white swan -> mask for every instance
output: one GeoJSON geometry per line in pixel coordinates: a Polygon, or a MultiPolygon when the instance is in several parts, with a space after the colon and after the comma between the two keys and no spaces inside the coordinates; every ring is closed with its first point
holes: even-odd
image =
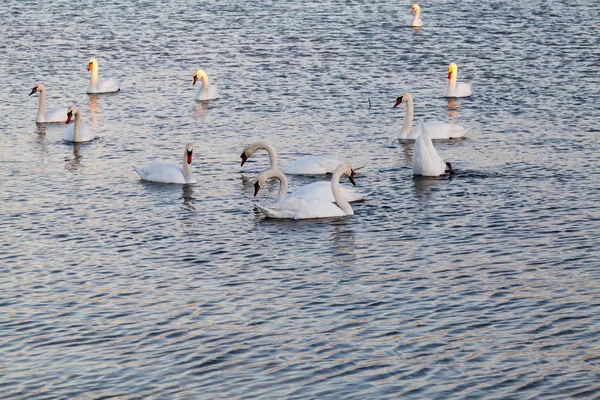
{"type": "MultiPolygon", "coordinates": [[[[280,185],[276,203],[290,197],[301,198],[308,200],[325,200],[333,203],[335,200],[331,188],[331,183],[328,181],[315,182],[302,186],[288,195],[287,192],[288,186],[288,182],[284,173],[277,169],[269,169],[259,174],[255,186],[255,195],[260,187],[264,186],[267,181],[272,178],[279,180],[280,185]]],[[[343,197],[349,202],[363,201],[368,194],[356,190],[355,188],[343,185],[339,185],[343,197]]],[[[350,180],[353,182],[353,175],[350,180]]]]}
{"type": "MultiPolygon", "coordinates": [[[[353,172],[350,164],[346,163],[339,165],[334,172],[331,181],[331,190],[334,198],[337,205],[327,200],[310,200],[297,197],[288,197],[270,206],[267,206],[255,205],[266,217],[271,218],[305,219],[314,218],[340,217],[354,214],[352,208],[341,192],[339,182],[342,175],[347,175],[353,183],[353,172]]],[[[255,197],[260,187],[258,180],[255,186],[255,197]]]]}
{"type": "MultiPolygon", "coordinates": [[[[337,157],[333,156],[318,156],[306,155],[292,162],[282,170],[285,174],[294,175],[321,175],[333,172],[337,166],[344,162],[337,157]]],[[[270,169],[278,169],[278,159],[276,151],[274,147],[265,141],[261,141],[252,144],[244,149],[241,155],[241,166],[243,166],[247,159],[253,155],[257,150],[262,149],[268,152],[270,159],[270,169]]]]}
{"type": "Polygon", "coordinates": [[[172,183],[185,184],[196,183],[196,180],[193,176],[191,168],[192,158],[194,147],[194,143],[187,143],[184,155],[182,167],[173,164],[165,163],[151,163],[141,168],[133,167],[142,180],[165,183],[172,183]]]}
{"type": "Polygon", "coordinates": [[[403,127],[400,133],[400,139],[415,140],[421,133],[425,125],[432,140],[433,139],[448,139],[464,137],[468,132],[468,130],[459,125],[446,123],[441,121],[429,121],[425,122],[422,120],[414,127],[412,127],[414,111],[413,103],[413,99],[411,95],[407,93],[402,93],[396,100],[396,102],[393,108],[397,107],[400,103],[406,103],[406,114],[403,127]]]}
{"type": "Polygon", "coordinates": [[[423,131],[416,140],[412,163],[413,175],[431,176],[434,177],[446,174],[446,167],[448,167],[448,171],[451,175],[453,172],[450,162],[444,163],[434,147],[426,127],[423,131]]]}
{"type": "Polygon", "coordinates": [[[199,86],[197,88],[194,96],[195,100],[204,101],[209,100],[213,100],[218,98],[218,89],[216,85],[212,85],[209,80],[208,75],[202,70],[197,70],[193,77],[193,85],[195,85],[198,80],[202,80],[202,84],[199,86]]]}
{"type": "Polygon", "coordinates": [[[472,90],[470,85],[466,83],[461,82],[457,82],[457,75],[458,69],[456,63],[451,63],[448,68],[448,84],[445,95],[447,97],[468,97],[472,95],[472,90]]]}
{"type": "Polygon", "coordinates": [[[61,138],[65,141],[74,142],[85,142],[93,140],[94,136],[90,129],[88,124],[85,123],[81,124],[81,115],[79,109],[74,105],[68,108],[66,124],[69,124],[72,118],[75,117],[75,122],[66,129],[63,134],[61,138]]]}
{"type": "Polygon", "coordinates": [[[410,24],[414,27],[419,27],[423,25],[422,21],[420,17],[420,7],[418,4],[414,4],[411,10],[411,14],[414,13],[414,18],[410,24]]]}
{"type": "Polygon", "coordinates": [[[39,91],[39,103],[37,115],[36,120],[37,123],[46,123],[65,122],[67,119],[67,108],[63,107],[56,108],[46,109],[46,101],[45,86],[40,83],[34,86],[29,96],[39,91]]]}
{"type": "Polygon", "coordinates": [[[120,91],[119,82],[114,78],[108,78],[100,80],[98,78],[98,61],[94,58],[90,58],[88,66],[88,71],[91,71],[92,73],[89,86],[88,85],[87,93],[92,94],[107,93],[111,93],[120,91]]]}

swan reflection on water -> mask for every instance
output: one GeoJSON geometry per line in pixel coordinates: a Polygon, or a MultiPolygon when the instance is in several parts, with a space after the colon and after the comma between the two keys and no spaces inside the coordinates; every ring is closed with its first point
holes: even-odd
{"type": "Polygon", "coordinates": [[[203,102],[198,102],[193,106],[195,116],[198,117],[203,117],[207,113],[209,105],[209,101],[201,101],[203,102]]]}
{"type": "Polygon", "coordinates": [[[81,143],[73,143],[73,157],[68,156],[64,158],[66,163],[65,168],[70,171],[73,172],[77,171],[80,167],[81,165],[82,156],[80,155],[81,143]]]}
{"type": "Polygon", "coordinates": [[[190,211],[194,211],[195,209],[195,204],[196,198],[193,196],[194,192],[193,185],[187,184],[183,184],[182,187],[183,209],[190,211]]]}

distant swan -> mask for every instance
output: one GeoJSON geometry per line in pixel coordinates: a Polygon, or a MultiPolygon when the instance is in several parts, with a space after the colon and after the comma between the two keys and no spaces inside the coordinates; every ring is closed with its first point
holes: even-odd
{"type": "Polygon", "coordinates": [[[196,183],[196,179],[193,176],[191,168],[194,144],[192,143],[187,144],[183,159],[182,167],[173,164],[165,163],[151,163],[141,168],[133,167],[142,180],[165,183],[172,183],[185,184],[196,183]]]}
{"type": "Polygon", "coordinates": [[[67,119],[67,108],[63,107],[56,108],[46,109],[46,101],[45,86],[40,83],[34,86],[29,96],[33,95],[34,93],[39,92],[39,103],[37,115],[36,120],[37,123],[46,123],[65,122],[67,119]]]}
{"type": "MultiPolygon", "coordinates": [[[[337,166],[344,162],[337,157],[333,156],[318,156],[306,155],[292,162],[282,170],[285,174],[292,175],[321,175],[333,172],[337,166]]],[[[253,155],[258,149],[263,149],[268,152],[270,159],[270,168],[274,169],[278,169],[278,157],[275,149],[269,142],[261,141],[252,144],[244,149],[241,155],[241,166],[243,166],[247,159],[253,155]]]]}
{"type": "MultiPolygon", "coordinates": [[[[341,193],[339,182],[342,175],[347,175],[354,185],[353,172],[350,164],[346,163],[339,165],[334,172],[331,181],[331,190],[334,198],[337,205],[327,200],[310,200],[294,197],[288,197],[270,206],[266,206],[256,205],[256,208],[269,218],[307,219],[316,218],[339,217],[353,215],[354,213],[351,206],[341,193]]],[[[260,187],[260,182],[255,183],[255,197],[260,187]]]]}
{"type": "Polygon", "coordinates": [[[420,17],[420,6],[417,4],[412,5],[411,14],[413,13],[415,14],[411,24],[414,27],[419,27],[423,25],[422,21],[420,17]]]}
{"type": "MultiPolygon", "coordinates": [[[[284,201],[284,199],[293,197],[298,198],[302,198],[306,200],[325,200],[331,202],[335,202],[330,181],[323,181],[315,182],[302,186],[291,193],[287,195],[288,182],[284,173],[277,169],[269,169],[259,174],[255,186],[256,194],[260,187],[264,186],[267,181],[272,178],[279,180],[280,185],[276,202],[284,201]]],[[[343,185],[340,185],[341,193],[348,202],[354,202],[364,200],[367,194],[356,190],[355,188],[343,185]]]]}
{"type": "Polygon", "coordinates": [[[457,82],[457,75],[458,69],[456,63],[451,63],[448,68],[448,84],[445,95],[447,97],[468,97],[472,95],[471,85],[461,82],[457,82]]]}
{"type": "Polygon", "coordinates": [[[446,123],[441,121],[429,121],[425,122],[421,121],[414,127],[412,128],[414,111],[413,104],[413,99],[411,95],[407,93],[402,93],[396,100],[394,108],[402,103],[406,103],[406,114],[403,127],[400,133],[400,139],[415,140],[421,133],[424,125],[427,129],[432,140],[433,139],[448,139],[464,137],[469,131],[459,125],[446,123]]]}
{"type": "Polygon", "coordinates": [[[208,75],[202,70],[197,70],[193,77],[193,85],[195,85],[198,80],[202,80],[202,84],[197,88],[194,96],[195,100],[204,101],[209,100],[213,100],[218,98],[218,89],[216,85],[212,85],[209,80],[208,75]]]}
{"type": "Polygon", "coordinates": [[[81,115],[79,109],[74,105],[68,108],[66,124],[67,123],[68,125],[73,117],[75,118],[75,122],[66,129],[62,136],[62,140],[76,143],[81,142],[85,142],[90,141],[94,139],[94,135],[90,130],[89,125],[85,123],[81,124],[81,115]]]}
{"type": "Polygon", "coordinates": [[[91,94],[110,93],[117,92],[120,90],[119,86],[119,82],[114,78],[98,79],[98,61],[94,58],[90,58],[88,66],[88,71],[91,71],[92,73],[89,86],[88,85],[87,93],[91,94]]]}
{"type": "Polygon", "coordinates": [[[413,174],[418,175],[435,177],[446,174],[446,167],[448,167],[448,173],[452,174],[453,172],[451,164],[449,162],[445,163],[441,158],[434,147],[426,127],[416,140],[412,164],[413,174]]]}

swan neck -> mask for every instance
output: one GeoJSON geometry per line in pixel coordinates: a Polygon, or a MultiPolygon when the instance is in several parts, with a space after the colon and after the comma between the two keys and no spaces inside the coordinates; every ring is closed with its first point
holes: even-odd
{"type": "Polygon", "coordinates": [[[278,202],[283,201],[286,197],[287,193],[288,183],[286,176],[282,172],[278,170],[274,170],[273,175],[274,178],[278,179],[280,184],[279,189],[279,190],[276,201],[278,202]]]}
{"type": "Polygon", "coordinates": [[[342,194],[339,183],[340,179],[343,174],[343,170],[339,168],[334,171],[331,183],[331,187],[334,199],[339,207],[343,210],[346,215],[353,215],[354,213],[352,208],[349,203],[342,194]]]}
{"type": "Polygon", "coordinates": [[[90,82],[90,86],[91,86],[95,88],[97,86],[98,80],[98,67],[95,63],[92,67],[92,72],[90,82]]]}
{"type": "Polygon", "coordinates": [[[81,117],[78,111],[75,115],[74,132],[73,141],[76,142],[81,142],[81,131],[80,133],[81,117]]]}
{"type": "Polygon", "coordinates": [[[268,152],[270,160],[270,169],[278,170],[278,157],[275,148],[270,144],[265,142],[261,142],[257,145],[260,146],[257,148],[262,148],[264,149],[268,152]]]}
{"type": "Polygon", "coordinates": [[[46,104],[46,97],[45,92],[43,89],[41,92],[40,90],[39,103],[37,117],[37,121],[40,122],[45,122],[46,104]]]}
{"type": "Polygon", "coordinates": [[[413,24],[417,24],[420,18],[420,9],[417,9],[415,12],[414,21],[413,19],[413,24]]]}
{"type": "Polygon", "coordinates": [[[405,110],[406,108],[406,113],[403,126],[401,133],[402,138],[404,138],[408,136],[408,135],[411,131],[413,123],[414,110],[413,105],[412,99],[408,101],[407,100],[405,110]]]}
{"type": "Polygon", "coordinates": [[[203,76],[202,79],[202,92],[203,94],[207,94],[209,89],[210,83],[208,76],[203,76]]]}
{"type": "Polygon", "coordinates": [[[457,76],[457,72],[454,72],[448,82],[447,94],[450,95],[454,95],[456,91],[457,76]]]}

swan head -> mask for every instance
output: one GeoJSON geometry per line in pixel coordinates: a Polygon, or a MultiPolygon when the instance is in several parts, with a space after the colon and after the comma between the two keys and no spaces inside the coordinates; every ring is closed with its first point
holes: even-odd
{"type": "Polygon", "coordinates": [[[266,170],[261,173],[257,176],[257,180],[254,185],[254,197],[256,197],[261,187],[265,185],[267,181],[271,176],[272,175],[270,170],[266,170]]]}
{"type": "Polygon", "coordinates": [[[96,59],[92,57],[92,58],[89,59],[88,67],[88,71],[92,71],[94,67],[97,67],[98,63],[96,59]]]}
{"type": "Polygon", "coordinates": [[[356,186],[355,179],[354,181],[355,176],[355,172],[354,171],[349,163],[343,163],[338,166],[334,172],[334,174],[339,171],[340,173],[341,171],[341,175],[346,175],[354,186],[356,186]]]}
{"type": "Polygon", "coordinates": [[[399,97],[397,97],[395,105],[392,107],[394,108],[401,104],[402,102],[407,103],[412,102],[413,99],[411,95],[405,92],[406,93],[402,93],[399,97]]]}
{"type": "Polygon", "coordinates": [[[453,75],[453,73],[455,77],[457,73],[457,66],[455,63],[451,63],[448,68],[448,79],[452,79],[453,75]]]}
{"type": "Polygon", "coordinates": [[[37,92],[41,92],[45,91],[45,87],[44,85],[40,83],[33,87],[31,93],[28,95],[31,96],[33,94],[37,92]]]}
{"type": "Polygon", "coordinates": [[[196,71],[193,77],[193,85],[195,85],[197,81],[202,79],[203,80],[209,77],[207,75],[202,69],[201,71],[200,69],[196,71]]]}
{"type": "Polygon", "coordinates": [[[418,4],[414,4],[412,7],[411,12],[411,14],[417,12],[421,11],[420,10],[420,6],[418,4]]]}
{"type": "Polygon", "coordinates": [[[78,114],[79,112],[78,108],[74,105],[73,105],[68,108],[67,117],[66,125],[67,124],[69,124],[72,119],[74,115],[78,114]]]}
{"type": "Polygon", "coordinates": [[[194,147],[194,143],[188,143],[186,146],[186,161],[188,165],[191,165],[193,156],[192,158],[194,147]]]}
{"type": "Polygon", "coordinates": [[[259,143],[255,143],[246,147],[241,154],[240,159],[241,157],[241,165],[239,166],[243,166],[249,157],[250,157],[257,151],[259,147],[259,143]]]}

